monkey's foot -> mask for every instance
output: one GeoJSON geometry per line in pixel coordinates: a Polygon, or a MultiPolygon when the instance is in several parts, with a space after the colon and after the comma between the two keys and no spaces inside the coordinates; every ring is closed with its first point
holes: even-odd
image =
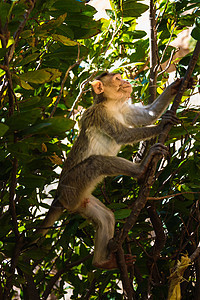
{"type": "MultiPolygon", "coordinates": [[[[105,261],[101,263],[95,263],[94,266],[101,269],[110,270],[118,268],[118,264],[117,262],[116,255],[115,253],[111,253],[108,260],[105,261]]],[[[127,266],[130,266],[134,264],[136,260],[136,256],[134,255],[129,254],[125,254],[124,256],[125,258],[125,262],[127,266]]]]}
{"type": "Polygon", "coordinates": [[[177,117],[175,112],[171,110],[167,110],[162,116],[161,124],[164,126],[167,124],[170,124],[175,125],[180,123],[180,121],[178,117],[177,117]]]}

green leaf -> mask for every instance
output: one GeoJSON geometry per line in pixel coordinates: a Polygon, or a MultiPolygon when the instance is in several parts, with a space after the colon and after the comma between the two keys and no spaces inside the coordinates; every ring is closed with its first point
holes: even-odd
{"type": "Polygon", "coordinates": [[[193,29],[191,33],[191,35],[195,40],[200,41],[200,27],[197,27],[193,28],[193,29]]]}
{"type": "Polygon", "coordinates": [[[92,7],[89,5],[86,6],[85,3],[75,0],[66,0],[68,1],[58,0],[60,1],[56,1],[54,5],[55,8],[61,11],[65,11],[71,13],[79,13],[84,12],[91,16],[93,16],[95,12],[96,14],[96,9],[92,7]]]}
{"type": "Polygon", "coordinates": [[[24,80],[20,80],[20,86],[25,89],[28,90],[34,90],[34,88],[26,82],[24,80]]]}
{"type": "Polygon", "coordinates": [[[6,133],[9,128],[8,126],[2,123],[0,123],[0,135],[1,137],[6,133]]]}
{"type": "Polygon", "coordinates": [[[115,218],[117,220],[123,219],[127,218],[130,214],[131,213],[131,209],[120,209],[122,210],[118,210],[114,212],[115,218]]]}
{"type": "Polygon", "coordinates": [[[57,69],[53,69],[47,68],[48,69],[43,69],[34,71],[30,71],[26,73],[19,75],[19,78],[24,81],[27,82],[39,84],[44,84],[42,83],[48,82],[54,80],[58,77],[60,77],[62,73],[58,70],[57,69]]]}
{"type": "Polygon", "coordinates": [[[31,54],[27,56],[21,61],[20,62],[18,65],[19,67],[19,65],[23,66],[31,62],[36,60],[38,58],[39,54],[40,53],[35,53],[31,54]]]}
{"type": "Polygon", "coordinates": [[[59,26],[64,22],[67,15],[67,13],[66,13],[62,15],[60,15],[57,19],[53,19],[51,20],[46,22],[37,28],[35,31],[36,34],[41,33],[44,31],[48,31],[55,30],[55,28],[59,26]]]}
{"type": "Polygon", "coordinates": [[[21,258],[18,262],[18,265],[20,268],[24,273],[32,276],[33,275],[30,265],[25,262],[26,261],[23,262],[21,258]]]}
{"type": "Polygon", "coordinates": [[[6,23],[8,14],[11,7],[11,5],[7,3],[5,3],[2,1],[1,0],[0,7],[0,14],[1,26],[4,27],[5,23],[6,23]]]}
{"type": "Polygon", "coordinates": [[[43,121],[38,124],[31,126],[28,130],[27,128],[26,133],[37,134],[41,134],[43,133],[48,134],[51,136],[57,135],[60,133],[64,133],[69,130],[74,126],[75,122],[75,121],[72,120],[67,118],[61,117],[53,117],[55,118],[50,118],[43,121]]]}
{"type": "Polygon", "coordinates": [[[19,182],[21,184],[27,188],[33,189],[41,187],[45,184],[46,180],[46,178],[42,176],[29,174],[29,176],[27,173],[25,177],[20,177],[19,182]]]}
{"type": "Polygon", "coordinates": [[[7,124],[10,128],[12,130],[21,130],[26,128],[26,127],[31,125],[35,123],[35,122],[40,116],[41,110],[38,108],[36,108],[29,111],[19,112],[18,112],[14,114],[7,120],[7,124]]]}
{"type": "Polygon", "coordinates": [[[54,34],[52,34],[53,39],[60,42],[66,46],[74,46],[80,44],[77,42],[73,41],[70,39],[62,35],[54,34]]]}
{"type": "Polygon", "coordinates": [[[22,32],[20,36],[25,39],[26,39],[32,36],[32,31],[30,30],[26,30],[22,32]]]}
{"type": "Polygon", "coordinates": [[[3,48],[0,48],[0,58],[4,57],[6,53],[7,49],[3,48]]]}
{"type": "Polygon", "coordinates": [[[119,210],[119,209],[127,207],[128,206],[124,203],[111,203],[111,205],[110,203],[108,207],[111,209],[115,210],[119,210]]]}
{"type": "Polygon", "coordinates": [[[131,32],[126,32],[128,33],[125,33],[129,35],[131,39],[140,39],[144,37],[145,35],[146,37],[146,32],[142,30],[134,30],[131,32]]]}
{"type": "Polygon", "coordinates": [[[52,98],[48,97],[42,97],[34,96],[36,97],[32,97],[25,100],[27,101],[21,103],[19,102],[20,111],[21,110],[26,110],[32,108],[37,108],[41,107],[42,108],[46,108],[51,102],[52,104],[52,98]]]}
{"type": "Polygon", "coordinates": [[[123,17],[125,18],[129,17],[133,17],[137,18],[138,17],[147,10],[148,10],[149,6],[141,3],[136,2],[136,0],[130,0],[123,2],[123,17]]]}

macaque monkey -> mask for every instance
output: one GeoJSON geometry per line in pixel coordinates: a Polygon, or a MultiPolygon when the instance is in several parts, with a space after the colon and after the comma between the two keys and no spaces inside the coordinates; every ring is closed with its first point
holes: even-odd
{"type": "Polygon", "coordinates": [[[129,99],[132,91],[132,85],[127,81],[122,79],[120,74],[105,72],[99,76],[91,83],[94,96],[94,104],[85,111],[80,122],[80,132],[64,164],[56,194],[56,196],[48,213],[40,228],[36,232],[37,235],[45,235],[48,230],[60,216],[65,208],[72,213],[79,213],[85,218],[92,222],[96,230],[95,237],[95,247],[93,259],[93,265],[100,268],[109,269],[118,267],[114,253],[109,253],[107,247],[109,240],[113,238],[114,233],[115,221],[113,212],[109,209],[99,200],[92,195],[92,193],[98,183],[106,176],[127,175],[140,180],[144,175],[153,156],[157,154],[167,154],[167,148],[160,144],[155,144],[141,163],[134,163],[118,156],[117,155],[122,145],[131,144],[158,136],[162,131],[165,125],[168,123],[176,124],[178,120],[174,113],[168,112],[163,115],[162,119],[158,125],[149,125],[153,123],[163,114],[173,97],[177,92],[180,86],[181,80],[176,81],[167,87],[163,93],[151,104],[146,106],[138,105],[129,103],[129,99]]]}

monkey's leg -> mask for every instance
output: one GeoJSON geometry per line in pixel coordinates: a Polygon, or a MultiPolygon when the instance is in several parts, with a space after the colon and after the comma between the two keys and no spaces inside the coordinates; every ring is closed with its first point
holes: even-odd
{"type": "Polygon", "coordinates": [[[52,203],[50,208],[44,220],[41,224],[39,228],[36,230],[35,235],[37,235],[39,237],[40,235],[44,236],[48,231],[50,227],[52,227],[55,221],[57,221],[63,212],[65,208],[63,206],[56,198],[55,199],[52,203]]]}
{"type": "MultiPolygon", "coordinates": [[[[114,215],[111,210],[106,207],[103,203],[93,196],[91,195],[86,199],[84,200],[80,208],[77,212],[87,219],[92,222],[96,230],[95,239],[95,245],[93,261],[93,266],[103,269],[114,269],[118,267],[115,253],[110,253],[107,246],[110,239],[113,238],[114,232],[115,220],[114,215]]],[[[135,262],[136,258],[135,256],[129,254],[125,254],[125,260],[127,265],[131,265],[135,262]]]]}
{"type": "Polygon", "coordinates": [[[114,237],[115,218],[113,212],[104,205],[101,201],[94,197],[95,196],[90,195],[87,199],[85,199],[80,207],[77,212],[81,214],[85,218],[89,221],[92,222],[96,230],[95,237],[95,244],[94,242],[95,247],[93,261],[93,265],[107,269],[116,268],[116,263],[115,258],[111,255],[110,257],[107,246],[110,239],[114,237]]]}
{"type": "Polygon", "coordinates": [[[58,188],[58,197],[59,201],[64,207],[73,212],[77,211],[84,199],[86,199],[93,191],[96,185],[102,180],[104,176],[111,176],[124,175],[131,176],[137,179],[141,178],[144,174],[150,162],[152,157],[156,154],[166,154],[166,147],[160,144],[156,144],[150,149],[149,153],[145,159],[141,164],[137,164],[120,157],[112,156],[97,155],[93,155],[89,157],[77,165],[69,171],[62,174],[60,180],[58,188]]]}

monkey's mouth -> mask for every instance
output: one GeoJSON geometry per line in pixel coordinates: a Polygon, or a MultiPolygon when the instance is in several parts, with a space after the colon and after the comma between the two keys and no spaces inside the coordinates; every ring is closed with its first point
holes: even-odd
{"type": "Polygon", "coordinates": [[[123,90],[126,92],[132,92],[132,86],[130,85],[126,86],[123,86],[122,89],[123,90]]]}

